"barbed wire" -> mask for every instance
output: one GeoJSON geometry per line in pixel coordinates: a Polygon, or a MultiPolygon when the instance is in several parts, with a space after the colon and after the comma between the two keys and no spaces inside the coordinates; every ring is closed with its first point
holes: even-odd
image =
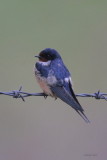
{"type": "MultiPolygon", "coordinates": [[[[22,92],[22,86],[17,90],[15,90],[7,92],[0,92],[0,95],[5,95],[12,96],[14,98],[21,98],[23,102],[24,100],[25,102],[25,97],[34,96],[44,96],[44,98],[47,98],[47,95],[43,93],[32,93],[22,92]]],[[[107,101],[107,93],[104,93],[100,92],[100,90],[96,92],[91,94],[85,93],[76,94],[76,96],[81,97],[91,97],[97,99],[103,99],[107,101]]]]}

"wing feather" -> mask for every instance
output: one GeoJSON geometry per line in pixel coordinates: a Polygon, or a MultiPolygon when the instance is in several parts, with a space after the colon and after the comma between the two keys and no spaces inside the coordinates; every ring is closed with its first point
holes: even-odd
{"type": "Polygon", "coordinates": [[[72,89],[72,94],[74,95],[70,95],[68,91],[66,90],[64,86],[60,87],[61,86],[53,86],[55,87],[51,87],[52,92],[59,98],[66,103],[76,110],[76,111],[88,124],[90,122],[84,113],[84,111],[80,104],[79,103],[72,89]]]}
{"type": "Polygon", "coordinates": [[[74,99],[64,87],[55,86],[57,87],[53,86],[55,87],[51,87],[52,92],[63,101],[67,103],[67,104],[71,106],[75,109],[78,110],[83,111],[82,107],[77,103],[74,99]]]}

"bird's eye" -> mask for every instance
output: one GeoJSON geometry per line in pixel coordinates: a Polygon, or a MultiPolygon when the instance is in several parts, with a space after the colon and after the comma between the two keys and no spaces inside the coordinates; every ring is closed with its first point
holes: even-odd
{"type": "Polygon", "coordinates": [[[47,57],[50,57],[49,53],[48,55],[47,53],[47,57]]]}
{"type": "Polygon", "coordinates": [[[51,59],[51,57],[48,53],[47,55],[47,58],[50,59],[51,59]]]}

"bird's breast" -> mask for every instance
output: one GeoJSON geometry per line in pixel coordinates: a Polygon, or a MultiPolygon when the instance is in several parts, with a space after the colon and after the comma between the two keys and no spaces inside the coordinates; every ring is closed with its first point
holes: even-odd
{"type": "Polygon", "coordinates": [[[41,76],[40,72],[35,68],[35,74],[37,81],[42,89],[44,93],[50,96],[55,97],[51,90],[48,82],[48,78],[41,76]]]}

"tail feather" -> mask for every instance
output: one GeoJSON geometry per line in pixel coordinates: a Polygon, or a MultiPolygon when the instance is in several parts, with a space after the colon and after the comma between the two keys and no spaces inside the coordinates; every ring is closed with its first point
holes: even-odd
{"type": "Polygon", "coordinates": [[[86,123],[90,123],[89,119],[87,118],[83,111],[80,111],[80,112],[77,110],[75,111],[84,119],[86,123]]]}

